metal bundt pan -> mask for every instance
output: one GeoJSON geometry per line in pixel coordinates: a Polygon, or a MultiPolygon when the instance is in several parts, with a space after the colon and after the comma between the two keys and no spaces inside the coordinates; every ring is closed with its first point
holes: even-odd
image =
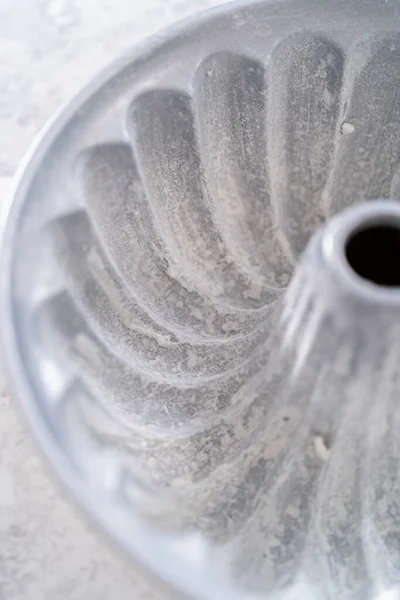
{"type": "Polygon", "coordinates": [[[397,296],[377,293],[346,270],[337,243],[356,225],[385,209],[391,220],[399,217],[392,204],[363,204],[364,209],[345,214],[315,236],[287,292],[292,273],[311,236],[329,217],[354,204],[374,198],[400,198],[400,3],[396,0],[289,0],[233,3],[172,29],[112,66],[61,113],[47,129],[21,169],[13,195],[3,242],[1,281],[2,332],[11,378],[32,430],[60,477],[87,512],[138,562],[185,597],[204,600],[269,598],[393,600],[400,597],[400,510],[397,357],[397,296]]]}

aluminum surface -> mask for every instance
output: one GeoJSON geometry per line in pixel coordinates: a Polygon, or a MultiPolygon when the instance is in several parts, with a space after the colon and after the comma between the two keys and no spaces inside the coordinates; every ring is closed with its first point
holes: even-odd
{"type": "MultiPolygon", "coordinates": [[[[347,329],[349,342],[343,345],[342,328],[324,329],[327,303],[318,310],[319,284],[309,286],[303,272],[319,273],[313,252],[286,291],[296,265],[311,235],[330,217],[350,205],[373,198],[399,198],[400,116],[397,99],[400,76],[400,6],[394,1],[302,1],[240,3],[217,10],[168,32],[114,65],[84,91],[51,125],[20,172],[3,242],[1,297],[3,336],[15,389],[38,440],[64,481],[93,517],[138,561],[187,596],[197,598],[241,598],[269,592],[293,597],[372,598],[398,584],[396,493],[396,413],[391,393],[387,392],[387,419],[371,442],[370,422],[377,422],[376,395],[362,395],[375,386],[353,366],[357,326],[363,333],[364,320],[347,329]],[[362,386],[358,394],[344,393],[347,384],[362,386]]],[[[372,353],[366,362],[370,373],[378,354],[372,353]]],[[[379,352],[394,358],[382,339],[379,352]]]]}

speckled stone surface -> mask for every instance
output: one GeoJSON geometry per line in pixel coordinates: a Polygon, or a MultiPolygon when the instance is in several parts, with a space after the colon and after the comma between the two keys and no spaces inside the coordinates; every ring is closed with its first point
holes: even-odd
{"type": "MultiPolygon", "coordinates": [[[[3,198],[17,166],[35,136],[55,110],[77,92],[93,75],[114,58],[149,35],[179,19],[222,2],[217,0],[148,0],[142,3],[120,0],[29,0],[0,0],[0,48],[2,57],[0,71],[0,197],[3,198]]],[[[104,539],[89,527],[82,516],[68,501],[48,473],[15,409],[0,364],[0,600],[93,600],[145,600],[166,598],[109,547],[104,539]]]]}

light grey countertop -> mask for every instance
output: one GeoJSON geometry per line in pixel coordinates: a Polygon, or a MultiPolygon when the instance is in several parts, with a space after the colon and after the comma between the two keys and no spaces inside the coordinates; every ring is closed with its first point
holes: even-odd
{"type": "MultiPolygon", "coordinates": [[[[91,77],[114,58],[149,35],[177,20],[211,6],[222,4],[221,0],[67,0],[0,0],[0,137],[0,193],[3,198],[17,166],[35,136],[55,110],[78,91],[91,77]]],[[[89,527],[84,518],[68,500],[48,473],[10,397],[4,375],[0,372],[0,600],[137,600],[161,599],[166,596],[154,590],[152,585],[108,545],[106,541],[89,527]]]]}

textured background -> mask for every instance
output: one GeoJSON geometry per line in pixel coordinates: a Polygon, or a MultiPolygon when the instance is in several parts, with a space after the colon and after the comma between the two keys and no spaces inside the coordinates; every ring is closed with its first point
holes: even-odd
{"type": "MultiPolygon", "coordinates": [[[[19,162],[35,136],[55,110],[78,90],[94,74],[119,54],[162,27],[205,8],[221,4],[221,0],[84,0],[0,0],[0,193],[2,199],[19,162]]],[[[110,600],[162,599],[163,595],[158,593],[108,546],[101,537],[91,530],[49,476],[10,399],[0,366],[0,600],[110,600]]]]}

